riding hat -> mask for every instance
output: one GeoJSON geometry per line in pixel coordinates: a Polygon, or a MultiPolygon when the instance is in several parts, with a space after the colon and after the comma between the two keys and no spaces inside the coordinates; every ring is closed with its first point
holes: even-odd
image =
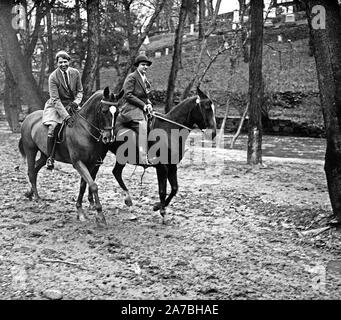
{"type": "Polygon", "coordinates": [[[142,62],[146,62],[148,65],[149,67],[152,63],[152,61],[147,58],[148,57],[144,55],[141,55],[137,56],[135,60],[134,65],[136,67],[142,62]]]}

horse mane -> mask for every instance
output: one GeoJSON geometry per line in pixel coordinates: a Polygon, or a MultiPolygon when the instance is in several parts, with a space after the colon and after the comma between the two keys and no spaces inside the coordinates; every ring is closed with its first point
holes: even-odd
{"type": "Polygon", "coordinates": [[[184,107],[184,105],[188,104],[191,101],[189,100],[193,100],[197,98],[197,96],[192,96],[187,98],[176,105],[166,114],[164,115],[172,117],[174,114],[185,113],[187,111],[184,107]]]}
{"type": "Polygon", "coordinates": [[[88,106],[93,104],[94,101],[100,98],[102,98],[103,94],[103,90],[99,90],[97,91],[90,96],[90,98],[83,104],[82,109],[83,110],[87,109],[88,106]]]}

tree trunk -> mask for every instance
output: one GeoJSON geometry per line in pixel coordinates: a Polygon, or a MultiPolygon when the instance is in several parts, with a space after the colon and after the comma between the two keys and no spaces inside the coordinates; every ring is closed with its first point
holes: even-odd
{"type": "Polygon", "coordinates": [[[263,94],[262,85],[262,59],[263,37],[263,0],[251,0],[251,48],[250,53],[249,76],[249,99],[250,103],[249,108],[248,139],[247,160],[247,164],[262,164],[262,130],[261,111],[263,99],[262,92],[263,94]]]}
{"type": "Polygon", "coordinates": [[[100,66],[98,63],[98,66],[96,70],[96,81],[95,85],[96,91],[101,89],[100,74],[100,66]]]}
{"type": "Polygon", "coordinates": [[[182,0],[180,9],[178,26],[176,32],[174,45],[173,52],[172,64],[169,76],[168,83],[166,99],[165,108],[166,113],[170,111],[173,105],[175,85],[176,80],[179,67],[179,63],[181,55],[182,46],[184,30],[185,23],[187,15],[191,0],[182,0]]]}
{"type": "Polygon", "coordinates": [[[98,62],[99,54],[98,50],[99,46],[99,34],[98,30],[99,26],[99,0],[87,0],[87,5],[88,33],[88,42],[87,55],[85,65],[82,76],[82,80],[84,92],[83,101],[86,101],[91,95],[93,90],[96,73],[98,62]]]}
{"type": "Polygon", "coordinates": [[[341,21],[340,8],[337,0],[317,0],[313,1],[306,1],[307,7],[307,12],[312,42],[314,46],[314,53],[317,70],[319,89],[326,133],[327,144],[324,167],[326,175],[329,194],[333,212],[338,221],[341,222],[341,21]],[[325,9],[325,15],[319,13],[315,16],[312,12],[312,8],[318,5],[325,9]],[[322,23],[325,19],[325,26],[317,24],[322,23]],[[316,20],[320,14],[320,21],[316,20]]]}
{"type": "Polygon", "coordinates": [[[245,24],[244,17],[246,13],[246,5],[245,0],[238,0],[239,4],[239,8],[240,24],[242,29],[241,38],[242,45],[243,59],[245,63],[248,63],[249,61],[249,54],[248,47],[246,42],[248,30],[247,26],[245,24]]]}
{"type": "Polygon", "coordinates": [[[218,14],[220,8],[221,0],[217,0],[213,16],[210,21],[210,25],[207,31],[205,32],[203,40],[201,42],[200,47],[200,52],[198,56],[197,62],[193,78],[191,79],[185,88],[182,94],[181,99],[183,99],[187,98],[194,84],[197,80],[199,77],[200,68],[202,63],[204,52],[207,46],[207,42],[208,38],[214,30],[216,25],[216,22],[218,14]]]}
{"type": "Polygon", "coordinates": [[[4,106],[6,118],[11,129],[15,133],[20,132],[19,115],[20,110],[20,106],[19,89],[17,84],[14,80],[13,76],[7,64],[5,64],[5,75],[4,98],[4,106]]]}
{"type": "Polygon", "coordinates": [[[44,85],[46,76],[45,71],[47,63],[48,55],[47,55],[48,53],[47,44],[43,36],[40,37],[44,50],[41,54],[40,69],[38,86],[41,93],[42,95],[43,93],[44,85]]]}
{"type": "Polygon", "coordinates": [[[14,80],[20,88],[20,92],[24,98],[25,103],[30,105],[29,113],[35,110],[42,109],[44,105],[36,82],[31,72],[29,67],[26,63],[26,60],[22,53],[16,34],[16,30],[12,26],[12,16],[11,12],[14,2],[10,0],[2,0],[0,3],[0,42],[2,47],[5,60],[10,70],[14,80]]]}
{"type": "Polygon", "coordinates": [[[205,0],[199,0],[199,25],[198,36],[199,40],[202,40],[204,38],[205,30],[205,11],[206,7],[205,4],[205,0]]]}
{"type": "Polygon", "coordinates": [[[47,32],[47,42],[48,50],[47,54],[48,58],[48,73],[52,73],[54,69],[54,57],[53,46],[52,27],[51,16],[51,12],[50,10],[47,14],[46,18],[47,32]]]}
{"type": "Polygon", "coordinates": [[[213,5],[213,1],[211,0],[206,0],[206,6],[208,10],[208,17],[211,18],[212,18],[212,17],[214,13],[213,5]]]}
{"type": "Polygon", "coordinates": [[[75,16],[76,22],[75,20],[76,26],[76,37],[78,52],[79,58],[78,63],[79,61],[79,66],[80,70],[82,68],[82,64],[85,57],[85,54],[83,46],[82,27],[82,22],[80,12],[81,7],[80,6],[80,0],[75,0],[75,16]]]}

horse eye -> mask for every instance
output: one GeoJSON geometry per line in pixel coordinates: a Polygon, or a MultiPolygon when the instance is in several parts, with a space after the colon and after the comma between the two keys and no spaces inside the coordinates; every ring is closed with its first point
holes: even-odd
{"type": "Polygon", "coordinates": [[[108,112],[109,110],[110,109],[106,106],[105,106],[103,107],[102,108],[102,113],[104,113],[104,114],[108,112]]]}

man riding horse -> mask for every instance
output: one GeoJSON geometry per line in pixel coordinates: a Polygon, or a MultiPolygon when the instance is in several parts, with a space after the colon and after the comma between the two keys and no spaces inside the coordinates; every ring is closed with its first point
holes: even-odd
{"type": "Polygon", "coordinates": [[[67,122],[69,126],[72,126],[73,120],[68,111],[76,110],[78,109],[83,97],[83,88],[80,74],[78,70],[69,66],[70,61],[70,57],[66,51],[59,51],[56,55],[56,60],[58,67],[51,74],[48,81],[49,85],[49,93],[50,97],[45,104],[42,120],[43,124],[48,126],[47,145],[47,154],[48,158],[46,163],[47,169],[52,170],[54,167],[54,152],[56,139],[55,138],[55,133],[57,125],[65,121],[67,122]]]}

